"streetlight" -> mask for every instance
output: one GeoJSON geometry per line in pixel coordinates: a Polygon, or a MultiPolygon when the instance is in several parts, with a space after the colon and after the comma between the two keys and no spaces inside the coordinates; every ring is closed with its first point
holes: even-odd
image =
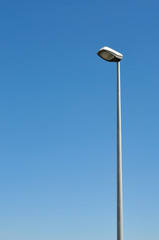
{"type": "Polygon", "coordinates": [[[122,54],[108,47],[104,47],[100,49],[97,54],[103,59],[110,62],[117,62],[117,240],[123,240],[123,208],[122,189],[122,155],[121,136],[121,96],[120,77],[120,60],[122,60],[123,56],[122,54]]]}

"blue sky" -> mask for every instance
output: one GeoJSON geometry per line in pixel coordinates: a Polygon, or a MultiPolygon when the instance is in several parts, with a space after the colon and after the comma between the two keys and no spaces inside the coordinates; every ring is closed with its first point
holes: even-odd
{"type": "Polygon", "coordinates": [[[124,54],[121,64],[122,98],[122,126],[123,160],[124,227],[124,239],[139,240],[158,239],[159,193],[158,189],[159,175],[159,148],[158,144],[159,134],[159,96],[158,92],[159,86],[159,62],[158,58],[159,48],[158,16],[159,5],[158,1],[71,1],[30,0],[24,1],[7,1],[0,1],[0,27],[1,31],[0,46],[0,195],[0,238],[4,240],[102,240],[107,239],[112,240],[116,239],[116,63],[106,63],[96,55],[97,50],[106,45],[124,54]]]}

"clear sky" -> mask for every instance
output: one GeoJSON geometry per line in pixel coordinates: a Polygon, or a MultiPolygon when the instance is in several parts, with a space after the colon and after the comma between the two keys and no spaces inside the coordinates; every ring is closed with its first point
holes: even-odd
{"type": "Polygon", "coordinates": [[[102,46],[108,46],[122,53],[124,57],[121,63],[123,167],[124,221],[124,239],[139,240],[159,240],[159,231],[158,227],[159,217],[159,109],[159,7],[158,1],[107,1],[103,0],[89,1],[83,0],[79,1],[27,0],[1,0],[0,5],[0,136],[0,239],[6,240],[116,240],[116,64],[105,62],[95,54],[102,46]]]}

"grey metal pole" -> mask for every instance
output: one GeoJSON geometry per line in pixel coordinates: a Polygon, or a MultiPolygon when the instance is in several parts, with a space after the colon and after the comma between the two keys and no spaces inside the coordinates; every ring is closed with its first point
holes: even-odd
{"type": "Polygon", "coordinates": [[[117,62],[117,240],[123,240],[123,205],[122,186],[122,152],[121,135],[121,96],[120,71],[120,62],[117,62]]]}

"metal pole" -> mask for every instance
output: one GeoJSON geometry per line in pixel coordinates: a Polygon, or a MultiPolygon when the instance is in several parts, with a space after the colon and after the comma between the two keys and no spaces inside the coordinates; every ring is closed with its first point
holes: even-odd
{"type": "Polygon", "coordinates": [[[123,208],[122,189],[122,153],[121,136],[121,96],[120,77],[120,62],[117,62],[117,240],[123,240],[123,208]]]}

